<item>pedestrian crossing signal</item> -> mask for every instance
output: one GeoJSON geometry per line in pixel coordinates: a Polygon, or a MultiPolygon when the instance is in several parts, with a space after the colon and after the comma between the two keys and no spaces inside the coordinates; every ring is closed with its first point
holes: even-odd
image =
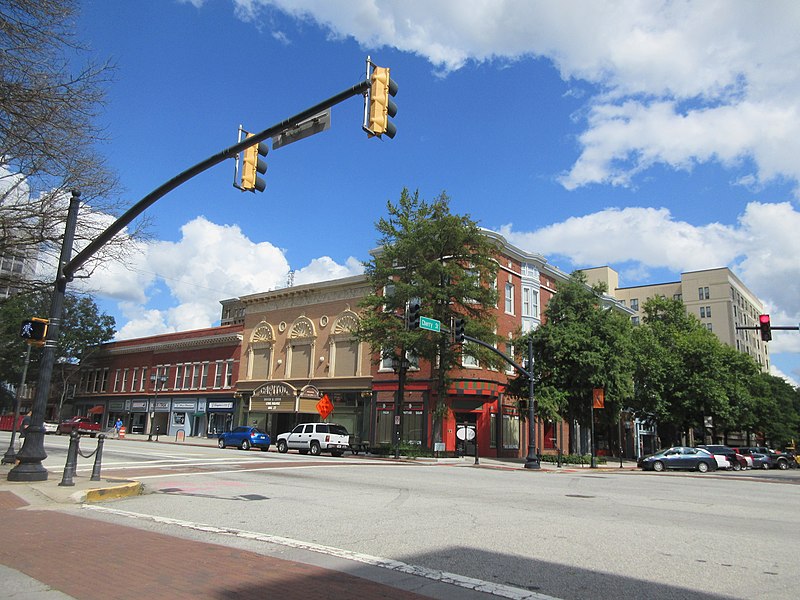
{"type": "Polygon", "coordinates": [[[44,345],[49,321],[45,319],[33,317],[22,322],[20,333],[21,337],[31,344],[40,345],[44,345]]]}

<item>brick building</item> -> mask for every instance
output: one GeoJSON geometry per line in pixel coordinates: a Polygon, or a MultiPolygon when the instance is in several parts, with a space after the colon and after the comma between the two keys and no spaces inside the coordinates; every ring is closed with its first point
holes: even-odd
{"type": "Polygon", "coordinates": [[[119,416],[128,432],[137,433],[176,435],[180,432],[187,436],[206,436],[230,429],[238,412],[240,399],[235,392],[235,383],[238,378],[242,325],[227,325],[218,327],[159,335],[102,344],[91,351],[83,362],[74,399],[74,413],[80,415],[92,414],[105,427],[111,427],[119,416]]]}

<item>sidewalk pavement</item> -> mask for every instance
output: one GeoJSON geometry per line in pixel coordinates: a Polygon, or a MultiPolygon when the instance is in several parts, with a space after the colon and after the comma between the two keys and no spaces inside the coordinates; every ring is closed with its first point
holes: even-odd
{"type": "MultiPolygon", "coordinates": [[[[144,493],[139,481],[106,478],[93,482],[87,477],[73,477],[74,486],[60,486],[61,476],[41,482],[8,482],[9,464],[0,467],[0,513],[4,542],[0,547],[0,583],[4,593],[28,600],[104,600],[109,597],[137,600],[144,596],[175,599],[214,598],[260,599],[279,595],[282,600],[352,598],[395,600],[474,600],[489,598],[489,594],[423,578],[343,561],[292,556],[284,558],[175,536],[81,516],[74,507],[86,503],[102,502],[144,493]]],[[[505,460],[481,458],[476,466],[473,458],[414,459],[424,463],[485,468],[524,469],[525,459],[505,460]]],[[[188,438],[180,443],[162,436],[158,443],[205,446],[216,445],[215,439],[188,438]]],[[[555,464],[542,463],[540,471],[572,472],[589,467],[574,465],[559,469],[555,464]]],[[[597,466],[602,470],[619,469],[619,461],[597,466]]],[[[147,436],[126,436],[128,440],[147,441],[147,436]]],[[[624,469],[636,468],[629,460],[623,463],[624,469]]]]}

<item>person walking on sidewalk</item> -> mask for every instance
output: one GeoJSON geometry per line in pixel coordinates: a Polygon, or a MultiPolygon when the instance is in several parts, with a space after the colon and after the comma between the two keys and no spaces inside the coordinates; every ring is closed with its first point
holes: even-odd
{"type": "Polygon", "coordinates": [[[30,425],[31,421],[32,412],[28,411],[21,421],[20,426],[20,430],[18,439],[19,449],[21,450],[23,439],[26,435],[27,430],[30,425]]]}
{"type": "Polygon", "coordinates": [[[123,423],[120,417],[118,417],[116,421],[114,426],[116,438],[119,439],[120,435],[120,431],[123,425],[123,423]]]}

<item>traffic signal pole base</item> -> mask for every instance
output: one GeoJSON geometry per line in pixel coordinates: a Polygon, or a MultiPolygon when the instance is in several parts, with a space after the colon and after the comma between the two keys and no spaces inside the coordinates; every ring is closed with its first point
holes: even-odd
{"type": "Polygon", "coordinates": [[[530,469],[537,470],[541,468],[541,465],[538,456],[530,456],[526,457],[526,461],[524,465],[524,469],[530,469]]]}
{"type": "Polygon", "coordinates": [[[44,429],[38,427],[30,426],[27,430],[23,446],[16,456],[19,463],[8,472],[7,480],[14,482],[30,482],[45,481],[49,478],[47,469],[43,467],[42,462],[47,456],[44,450],[43,444],[44,438],[44,429]]]}

